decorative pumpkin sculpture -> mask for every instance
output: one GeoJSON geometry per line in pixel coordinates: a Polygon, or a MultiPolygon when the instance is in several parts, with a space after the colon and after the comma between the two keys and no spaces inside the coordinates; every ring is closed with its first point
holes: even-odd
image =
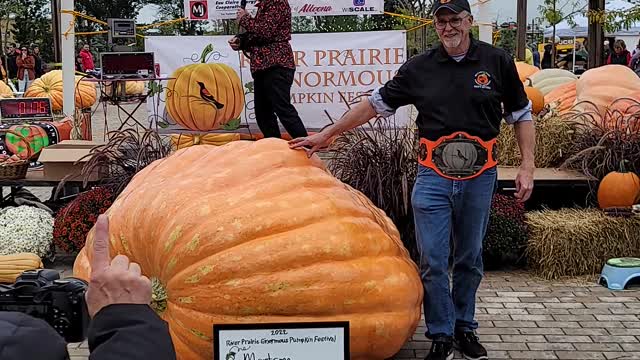
{"type": "Polygon", "coordinates": [[[625,161],[620,164],[620,171],[607,174],[602,180],[599,185],[597,195],[599,207],[603,209],[613,207],[629,207],[637,203],[640,199],[640,177],[634,173],[626,170],[624,165],[625,161]]]}
{"type": "MultiPolygon", "coordinates": [[[[204,145],[188,147],[150,165],[137,174],[106,213],[110,220],[110,255],[123,254],[141,266],[142,271],[154,283],[155,308],[168,323],[179,359],[212,359],[212,324],[262,322],[350,321],[350,352],[354,359],[386,359],[396,353],[413,334],[420,318],[423,290],[417,267],[410,258],[392,221],[362,194],[330,175],[317,155],[309,159],[304,151],[290,150],[285,140],[265,139],[258,141],[235,141],[220,147],[204,145]]],[[[89,262],[95,229],[92,229],[74,265],[74,275],[87,280],[90,275],[89,262]]]]}
{"type": "MultiPolygon", "coordinates": [[[[35,80],[29,87],[23,97],[47,97],[51,99],[52,109],[57,112],[63,110],[63,79],[61,70],[54,70],[45,74],[41,77],[35,80]]],[[[93,83],[86,81],[81,81],[81,76],[76,76],[74,89],[75,95],[75,104],[76,108],[81,109],[89,108],[95,104],[97,99],[96,87],[93,83]]]]}
{"type": "Polygon", "coordinates": [[[171,136],[171,141],[174,149],[181,149],[196,145],[208,145],[221,146],[233,141],[241,140],[241,133],[227,133],[225,134],[175,134],[171,136]]]}
{"type": "MultiPolygon", "coordinates": [[[[31,150],[31,159],[37,159],[40,153],[43,148],[71,138],[71,131],[73,127],[73,120],[66,118],[60,121],[48,122],[49,121],[38,122],[22,125],[16,125],[6,124],[0,125],[0,129],[9,129],[23,136],[28,143],[31,150]]],[[[24,140],[12,133],[9,132],[0,134],[0,144],[2,147],[1,154],[13,155],[14,154],[18,155],[22,158],[26,158],[28,155],[24,140]]]]}
{"type": "MultiPolygon", "coordinates": [[[[247,140],[259,140],[264,138],[263,133],[253,133],[249,134],[241,133],[224,133],[222,134],[175,134],[171,136],[171,141],[174,149],[181,149],[195,145],[209,145],[222,146],[232,141],[247,140]]],[[[281,138],[285,140],[291,140],[291,136],[287,132],[283,133],[281,138]]],[[[309,135],[313,135],[317,133],[309,131],[309,135]]]]}
{"type": "Polygon", "coordinates": [[[0,81],[0,98],[14,98],[14,95],[12,90],[7,84],[2,81],[0,81]]]}
{"type": "Polygon", "coordinates": [[[560,69],[544,69],[533,74],[528,78],[527,83],[531,86],[539,90],[543,95],[547,95],[556,88],[564,84],[572,82],[577,80],[577,76],[568,70],[560,69]]]}
{"type": "Polygon", "coordinates": [[[529,86],[525,86],[525,91],[529,100],[532,102],[532,112],[535,114],[539,114],[543,110],[544,106],[544,97],[542,93],[538,89],[529,86]]]}
{"type": "Polygon", "coordinates": [[[178,69],[172,74],[167,86],[166,103],[167,112],[176,123],[188,129],[198,131],[206,131],[218,129],[232,120],[239,117],[244,108],[244,92],[242,83],[238,75],[230,66],[220,63],[205,63],[207,56],[213,49],[210,44],[204,51],[201,58],[202,63],[187,65],[178,69]]]}
{"type": "Polygon", "coordinates": [[[524,82],[531,76],[536,73],[540,71],[540,69],[539,68],[532,65],[530,65],[525,62],[516,62],[516,67],[519,77],[522,82],[524,82]]]}
{"type": "Polygon", "coordinates": [[[468,168],[477,162],[477,151],[473,144],[460,142],[458,143],[452,143],[446,144],[442,150],[442,161],[447,167],[458,170],[468,168]]]}

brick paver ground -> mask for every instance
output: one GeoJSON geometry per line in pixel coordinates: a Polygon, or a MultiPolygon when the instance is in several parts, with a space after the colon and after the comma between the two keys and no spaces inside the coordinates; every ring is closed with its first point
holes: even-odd
{"type": "MultiPolygon", "coordinates": [[[[477,317],[480,324],[478,331],[479,337],[488,350],[490,359],[640,359],[640,289],[614,292],[596,284],[594,278],[586,278],[557,281],[544,281],[525,272],[492,272],[487,274],[478,294],[477,317]]],[[[392,360],[411,360],[424,359],[431,343],[424,336],[425,326],[421,323],[413,337],[392,360]]],[[[71,360],[88,360],[88,350],[85,343],[69,345],[71,360]]],[[[455,358],[461,358],[457,352],[455,358]]]]}

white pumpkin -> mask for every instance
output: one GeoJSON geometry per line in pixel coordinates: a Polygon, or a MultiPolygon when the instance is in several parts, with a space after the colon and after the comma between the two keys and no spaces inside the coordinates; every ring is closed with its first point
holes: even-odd
{"type": "Polygon", "coordinates": [[[578,77],[570,71],[562,69],[544,69],[528,77],[528,81],[531,86],[539,90],[544,95],[546,95],[558,87],[562,85],[576,80],[578,77]]]}

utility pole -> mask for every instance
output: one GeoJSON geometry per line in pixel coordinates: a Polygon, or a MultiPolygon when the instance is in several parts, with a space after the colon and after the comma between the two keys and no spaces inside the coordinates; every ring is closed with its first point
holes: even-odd
{"type": "MultiPolygon", "coordinates": [[[[589,64],[589,68],[600,67],[603,63],[604,32],[601,24],[597,22],[589,22],[588,27],[588,44],[589,64]]],[[[598,11],[605,10],[605,0],[589,0],[589,11],[593,10],[598,11]]]]}
{"type": "MultiPolygon", "coordinates": [[[[74,25],[74,16],[68,13],[63,13],[61,16],[60,32],[57,36],[61,37],[62,62],[63,78],[63,111],[66,116],[73,117],[75,114],[75,39],[74,29],[72,28],[70,33],[66,35],[62,35],[63,29],[74,25]]],[[[74,0],[61,0],[61,10],[74,11],[74,0]]]]}
{"type": "Polygon", "coordinates": [[[527,0],[518,0],[517,7],[517,43],[516,47],[517,51],[517,59],[520,61],[524,61],[525,57],[527,22],[527,0]]]}
{"type": "Polygon", "coordinates": [[[60,5],[59,0],[51,0],[52,27],[52,33],[54,37],[53,41],[54,59],[54,63],[61,63],[61,47],[60,14],[60,5]]]}

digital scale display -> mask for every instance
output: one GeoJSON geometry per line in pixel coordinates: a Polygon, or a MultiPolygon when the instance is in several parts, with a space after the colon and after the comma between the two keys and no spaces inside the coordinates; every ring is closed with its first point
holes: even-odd
{"type": "Polygon", "coordinates": [[[51,103],[49,98],[17,98],[15,99],[0,99],[0,119],[10,120],[11,119],[34,119],[53,118],[51,103]]]}

